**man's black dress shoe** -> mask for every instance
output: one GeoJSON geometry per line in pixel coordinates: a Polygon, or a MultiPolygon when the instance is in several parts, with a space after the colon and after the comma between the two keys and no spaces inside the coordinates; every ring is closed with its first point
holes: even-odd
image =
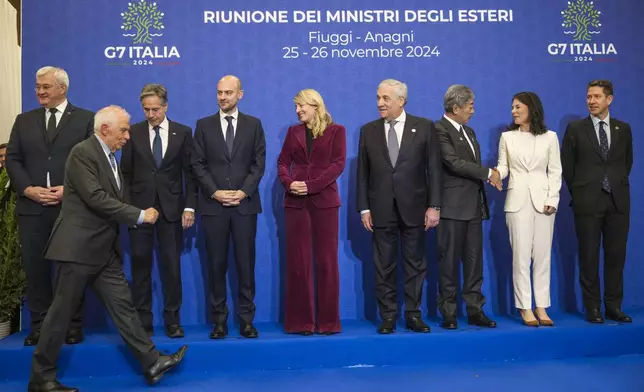
{"type": "Polygon", "coordinates": [[[38,329],[39,330],[33,329],[35,330],[31,330],[27,337],[25,338],[24,342],[24,346],[33,346],[37,345],[40,337],[40,330],[38,329]]]}
{"type": "Polygon", "coordinates": [[[605,313],[606,319],[612,320],[615,321],[622,323],[632,323],[632,318],[623,312],[619,309],[607,309],[605,313]]]}
{"type": "Polygon", "coordinates": [[[492,328],[496,328],[496,322],[490,319],[482,312],[479,313],[475,315],[469,316],[468,317],[468,324],[470,325],[474,325],[482,327],[492,328]]]}
{"type": "Polygon", "coordinates": [[[591,308],[586,310],[586,320],[590,323],[599,324],[604,323],[604,319],[602,318],[600,310],[597,308],[591,308]]]}
{"type": "Polygon", "coordinates": [[[162,377],[165,373],[173,369],[184,357],[188,347],[186,345],[182,345],[177,352],[171,355],[161,355],[157,360],[150,368],[145,371],[144,375],[147,382],[151,385],[157,383],[162,377]]]}
{"type": "Polygon", "coordinates": [[[77,388],[67,387],[61,384],[57,381],[51,381],[38,383],[30,381],[28,385],[28,392],[76,392],[80,391],[77,388]]]}
{"type": "Polygon", "coordinates": [[[420,317],[412,316],[414,317],[410,317],[406,318],[406,328],[414,332],[421,333],[426,333],[430,332],[430,327],[426,324],[424,323],[420,317]]]}
{"type": "Polygon", "coordinates": [[[384,319],[379,326],[377,332],[380,334],[390,334],[395,332],[395,320],[393,319],[384,319]]]}
{"type": "Polygon", "coordinates": [[[84,336],[82,330],[83,329],[76,328],[72,328],[68,330],[66,337],[66,343],[70,345],[77,344],[78,344],[84,341],[84,336]]]}
{"type": "Polygon", "coordinates": [[[183,338],[184,336],[184,332],[183,328],[179,325],[167,325],[165,328],[165,334],[170,338],[183,338]]]}
{"type": "Polygon", "coordinates": [[[240,326],[240,335],[244,337],[245,338],[257,338],[258,336],[258,332],[256,328],[250,323],[244,325],[240,326]]]}
{"type": "Polygon", "coordinates": [[[216,324],[210,334],[210,339],[224,339],[228,334],[228,329],[226,324],[216,324]]]}
{"type": "Polygon", "coordinates": [[[457,320],[456,317],[445,317],[442,322],[441,325],[442,328],[447,329],[456,329],[458,328],[457,324],[457,320]]]}

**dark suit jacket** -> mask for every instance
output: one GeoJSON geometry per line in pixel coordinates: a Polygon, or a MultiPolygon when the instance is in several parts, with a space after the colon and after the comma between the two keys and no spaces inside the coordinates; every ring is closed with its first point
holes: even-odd
{"type": "Polygon", "coordinates": [[[338,207],[341,205],[336,180],[344,170],[346,159],[346,131],[342,125],[334,124],[328,125],[323,135],[313,140],[310,155],[307,148],[306,135],[306,125],[300,124],[289,128],[278,159],[278,175],[286,190],[284,202],[284,207],[305,208],[308,197],[316,208],[322,208],[338,207]],[[307,184],[308,196],[296,196],[290,193],[290,184],[295,181],[303,181],[307,184]]]}
{"type": "Polygon", "coordinates": [[[192,163],[194,173],[199,182],[201,189],[198,208],[200,213],[204,215],[219,215],[227,208],[237,208],[242,215],[259,214],[262,210],[258,186],[265,170],[265,163],[266,147],[264,133],[260,119],[239,112],[237,127],[234,140],[232,154],[229,154],[222,131],[219,111],[217,114],[198,120],[196,127],[193,146],[192,163]],[[225,207],[217,201],[211,197],[218,190],[242,190],[247,196],[238,207],[225,207]]]}
{"type": "Polygon", "coordinates": [[[358,186],[357,195],[359,211],[370,210],[374,226],[385,225],[395,219],[394,210],[394,199],[404,223],[410,226],[424,225],[424,213],[429,206],[441,207],[442,202],[442,173],[440,151],[434,126],[430,120],[407,114],[398,158],[395,167],[391,163],[386,142],[385,124],[384,119],[378,119],[361,127],[358,161],[358,186]]]}
{"type": "Polygon", "coordinates": [[[122,257],[119,236],[119,224],[136,224],[140,215],[141,209],[122,203],[122,192],[118,187],[107,157],[106,157],[96,136],[92,136],[72,149],[65,167],[64,195],[61,212],[55,224],[45,251],[47,259],[93,265],[103,265],[111,260],[111,248],[122,257]]]}
{"type": "Polygon", "coordinates": [[[40,215],[45,207],[24,196],[24,190],[29,186],[47,187],[47,173],[49,172],[51,186],[63,185],[65,163],[70,152],[73,147],[93,134],[93,123],[94,113],[74,106],[69,102],[53,136],[47,133],[45,122],[45,108],[40,108],[18,115],[14,123],[7,148],[6,165],[11,181],[19,196],[16,207],[17,213],[23,215],[40,215]]]}
{"type": "Polygon", "coordinates": [[[630,196],[629,177],[633,162],[633,148],[631,128],[629,124],[610,117],[610,133],[611,141],[608,159],[605,160],[600,151],[599,142],[591,118],[589,117],[568,124],[562,143],[561,157],[564,180],[572,196],[573,211],[578,214],[588,214],[595,213],[602,190],[602,180],[607,173],[617,210],[621,213],[630,213],[630,196]]]}
{"type": "Polygon", "coordinates": [[[440,145],[443,167],[443,186],[441,218],[460,220],[470,220],[478,218],[489,219],[489,209],[484,187],[488,178],[489,168],[481,165],[480,145],[477,140],[473,129],[465,125],[463,127],[474,148],[476,156],[473,155],[472,150],[466,139],[461,134],[444,116],[436,125],[437,137],[440,145]],[[477,209],[481,206],[482,216],[477,209]]]}
{"type": "Polygon", "coordinates": [[[161,166],[157,169],[151,147],[148,121],[143,121],[132,126],[130,131],[131,139],[123,148],[120,165],[124,180],[124,199],[127,203],[142,209],[154,207],[157,195],[164,217],[171,222],[180,220],[185,208],[196,209],[197,191],[196,183],[192,171],[190,158],[192,150],[192,133],[191,128],[169,120],[168,145],[161,166]]]}

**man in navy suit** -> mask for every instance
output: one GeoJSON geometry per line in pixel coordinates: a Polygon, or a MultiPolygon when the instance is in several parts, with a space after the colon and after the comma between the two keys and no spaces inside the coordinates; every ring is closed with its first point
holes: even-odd
{"type": "Polygon", "coordinates": [[[147,84],[139,96],[147,120],[133,125],[130,132],[131,140],[122,150],[121,168],[124,179],[124,196],[127,203],[142,209],[153,207],[161,213],[155,224],[134,225],[129,229],[132,253],[132,287],[134,303],[147,334],[152,334],[153,329],[151,273],[153,258],[154,234],[155,228],[160,251],[159,267],[163,291],[165,332],[168,337],[179,338],[185,335],[180,323],[179,313],[182,300],[182,290],[180,256],[183,246],[183,230],[192,226],[194,222],[197,192],[190,161],[192,146],[192,131],[189,127],[167,119],[168,97],[166,87],[158,84],[147,84]]]}
{"type": "MultiPolygon", "coordinates": [[[[6,155],[6,165],[11,181],[18,195],[16,207],[21,246],[21,254],[27,281],[26,303],[30,313],[31,330],[24,342],[24,346],[33,346],[38,343],[42,323],[52,302],[54,290],[52,280],[52,261],[46,259],[43,254],[55,221],[59,214],[63,195],[64,166],[72,148],[93,134],[93,113],[75,106],[68,102],[69,77],[62,68],[48,66],[37,70],[35,89],[40,108],[18,115],[12,129],[6,155]]],[[[66,339],[67,344],[79,343],[83,340],[82,327],[82,300],[80,306],[73,317],[66,339]]]]}
{"type": "Polygon", "coordinates": [[[255,312],[255,279],[254,275],[257,216],[262,210],[258,186],[264,173],[266,148],[263,128],[260,119],[239,112],[237,105],[243,94],[240,79],[230,75],[222,77],[217,86],[219,113],[199,120],[196,126],[192,159],[193,170],[201,188],[198,207],[201,214],[205,232],[206,248],[209,266],[210,298],[214,327],[210,335],[211,339],[224,339],[228,333],[227,326],[228,308],[226,302],[226,281],[228,246],[230,237],[232,236],[238,280],[238,314],[240,321],[240,334],[247,338],[254,338],[259,335],[252,323],[255,312]]]}

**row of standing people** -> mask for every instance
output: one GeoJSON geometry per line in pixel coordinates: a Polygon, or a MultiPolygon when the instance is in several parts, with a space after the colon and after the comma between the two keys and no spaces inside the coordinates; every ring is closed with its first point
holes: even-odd
{"type": "MultiPolygon", "coordinates": [[[[497,324],[483,313],[482,274],[482,220],[489,216],[484,187],[486,181],[501,190],[501,179],[510,176],[505,210],[512,245],[516,304],[526,325],[553,325],[544,310],[549,306],[550,247],[562,173],[557,135],[545,128],[541,103],[534,93],[519,93],[513,98],[513,124],[500,140],[498,165],[494,168],[483,167],[474,131],[466,125],[473,113],[474,94],[466,86],[451,86],[445,97],[445,117],[436,123],[404,112],[408,94],[404,83],[388,79],[378,86],[378,108],[381,118],[361,128],[358,164],[358,206],[364,227],[373,233],[376,292],[381,318],[380,333],[394,333],[396,314],[396,270],[399,236],[402,243],[405,277],[405,317],[407,328],[421,333],[430,331],[419,315],[420,299],[426,268],[424,231],[436,226],[439,251],[439,304],[444,328],[456,328],[456,303],[457,269],[462,259],[464,271],[463,294],[470,324],[493,327],[497,324]],[[536,319],[532,311],[529,270],[533,258],[536,319]]],[[[264,172],[265,142],[261,121],[236,109],[243,92],[239,79],[228,75],[218,82],[219,114],[199,120],[193,139],[189,128],[167,119],[167,93],[161,85],[148,85],[142,90],[141,101],[147,120],[122,130],[114,149],[125,146],[120,167],[112,173],[124,201],[142,209],[136,221],[128,223],[132,244],[133,303],[145,332],[152,334],[150,274],[154,231],[161,245],[160,269],[163,283],[165,332],[170,337],[183,337],[178,315],[181,302],[180,256],[182,229],[193,225],[196,206],[203,217],[209,269],[211,307],[214,326],[210,338],[223,338],[227,335],[226,276],[227,246],[232,235],[239,281],[238,308],[241,336],[251,338],[259,336],[253,324],[256,215],[262,211],[257,187],[264,172]]],[[[294,98],[300,124],[289,128],[278,162],[279,177],[286,190],[287,272],[286,332],[308,335],[316,332],[327,334],[340,332],[337,251],[339,198],[336,181],[345,166],[345,128],[333,122],[320,95],[313,90],[303,90],[294,98]],[[316,316],[313,279],[314,269],[318,287],[316,316]]],[[[606,80],[589,83],[587,99],[591,117],[569,125],[562,148],[563,174],[572,195],[580,247],[580,279],[589,322],[601,322],[598,270],[599,237],[605,231],[606,265],[605,316],[625,323],[631,319],[621,311],[622,279],[628,223],[628,177],[632,163],[632,139],[629,125],[608,117],[608,106],[612,101],[612,86],[606,80]],[[593,126],[597,129],[596,143],[586,135],[593,126]]],[[[7,165],[13,184],[21,196],[17,208],[23,251],[29,286],[26,300],[32,316],[32,329],[24,344],[37,345],[54,289],[49,279],[51,265],[40,255],[57,218],[63,194],[63,168],[71,147],[104,127],[112,131],[114,120],[96,124],[92,113],[67,103],[68,76],[61,69],[46,67],[37,72],[36,92],[42,108],[17,117],[7,152],[7,165]]],[[[70,313],[59,342],[82,342],[81,295],[73,318],[70,313]]],[[[47,259],[79,262],[59,245],[48,247],[47,259]]],[[[186,350],[167,360],[176,363],[186,350]]]]}

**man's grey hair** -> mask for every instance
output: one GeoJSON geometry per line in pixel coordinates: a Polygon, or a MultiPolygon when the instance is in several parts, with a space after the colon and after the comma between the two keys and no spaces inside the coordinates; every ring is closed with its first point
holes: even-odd
{"type": "Polygon", "coordinates": [[[59,85],[64,86],[68,91],[69,87],[69,79],[68,75],[64,69],[57,67],[50,66],[46,66],[41,68],[36,72],[36,76],[41,77],[53,73],[56,81],[59,85]]]}
{"type": "Polygon", "coordinates": [[[95,114],[94,119],[94,130],[95,134],[100,133],[101,126],[106,124],[110,127],[115,125],[119,114],[124,114],[130,121],[130,116],[128,112],[124,109],[118,106],[114,105],[109,106],[101,109],[95,114]]]}
{"type": "Polygon", "coordinates": [[[406,84],[400,81],[393,79],[386,79],[379,83],[378,89],[385,86],[393,87],[397,97],[403,97],[405,104],[407,101],[407,94],[408,90],[406,84]]]}
{"type": "Polygon", "coordinates": [[[168,101],[168,95],[167,90],[164,85],[158,84],[148,84],[143,87],[140,96],[141,103],[145,98],[149,97],[154,96],[158,97],[161,101],[161,105],[166,105],[168,101]]]}
{"type": "Polygon", "coordinates": [[[474,94],[472,90],[468,87],[464,85],[456,84],[452,85],[448,88],[444,98],[444,108],[446,113],[453,113],[454,109],[454,106],[461,108],[465,106],[469,101],[474,99],[474,94]]]}

